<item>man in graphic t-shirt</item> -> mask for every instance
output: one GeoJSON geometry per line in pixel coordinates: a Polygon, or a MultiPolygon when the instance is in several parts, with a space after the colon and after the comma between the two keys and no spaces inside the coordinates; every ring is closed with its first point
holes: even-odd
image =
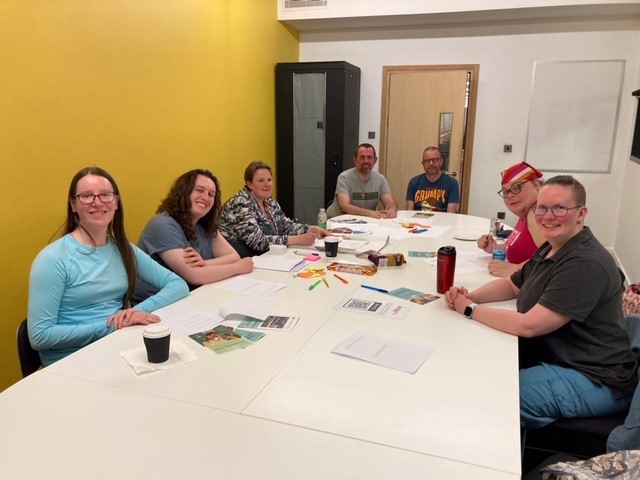
{"type": "Polygon", "coordinates": [[[422,156],[422,163],[425,173],[412,178],[408,185],[406,199],[406,210],[425,210],[454,213],[458,212],[460,200],[458,182],[452,177],[442,172],[442,161],[441,154],[438,148],[432,146],[425,149],[422,156]]]}

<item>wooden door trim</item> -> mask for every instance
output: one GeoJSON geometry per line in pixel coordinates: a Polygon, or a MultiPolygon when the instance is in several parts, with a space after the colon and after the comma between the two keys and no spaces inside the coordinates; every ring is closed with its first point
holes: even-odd
{"type": "Polygon", "coordinates": [[[383,66],[382,102],[381,111],[381,130],[379,152],[379,171],[386,176],[387,172],[386,155],[387,145],[390,77],[394,73],[404,72],[451,71],[465,70],[471,72],[471,82],[470,86],[466,138],[463,147],[464,155],[462,165],[460,182],[462,201],[460,207],[460,213],[468,213],[468,207],[470,184],[470,179],[466,172],[470,173],[472,164],[478,84],[479,74],[479,64],[461,64],[457,65],[416,65],[394,66],[383,66]]]}

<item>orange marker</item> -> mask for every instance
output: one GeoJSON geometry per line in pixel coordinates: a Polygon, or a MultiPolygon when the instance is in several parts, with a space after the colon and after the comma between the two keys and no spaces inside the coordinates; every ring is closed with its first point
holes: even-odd
{"type": "Polygon", "coordinates": [[[342,283],[346,284],[350,283],[345,279],[336,274],[334,274],[334,277],[341,281],[342,283]]]}

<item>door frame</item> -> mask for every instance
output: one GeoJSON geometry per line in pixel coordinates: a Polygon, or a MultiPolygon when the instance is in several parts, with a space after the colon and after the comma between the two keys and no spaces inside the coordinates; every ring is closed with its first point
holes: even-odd
{"type": "Polygon", "coordinates": [[[382,102],[381,115],[381,129],[379,155],[380,171],[386,177],[387,165],[386,159],[388,132],[388,118],[390,95],[390,82],[391,74],[401,72],[450,71],[464,70],[470,72],[470,84],[468,94],[468,103],[465,133],[463,143],[463,157],[461,163],[460,185],[461,195],[460,213],[467,213],[469,197],[474,138],[479,71],[479,64],[462,64],[458,65],[415,65],[393,66],[383,66],[382,102]]]}

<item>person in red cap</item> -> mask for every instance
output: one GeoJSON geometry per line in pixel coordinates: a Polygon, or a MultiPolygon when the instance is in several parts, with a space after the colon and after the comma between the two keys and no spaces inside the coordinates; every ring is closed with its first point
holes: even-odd
{"type": "MultiPolygon", "coordinates": [[[[522,162],[509,167],[502,172],[502,188],[498,193],[503,199],[506,207],[519,218],[513,231],[506,241],[507,246],[506,261],[491,260],[488,269],[492,275],[500,277],[507,277],[519,269],[522,264],[531,258],[539,246],[545,241],[541,233],[531,210],[536,203],[538,192],[542,183],[540,179],[543,175],[539,170],[525,162],[522,162]]],[[[493,237],[487,234],[480,237],[477,242],[478,247],[490,254],[493,250],[493,237]]]]}

